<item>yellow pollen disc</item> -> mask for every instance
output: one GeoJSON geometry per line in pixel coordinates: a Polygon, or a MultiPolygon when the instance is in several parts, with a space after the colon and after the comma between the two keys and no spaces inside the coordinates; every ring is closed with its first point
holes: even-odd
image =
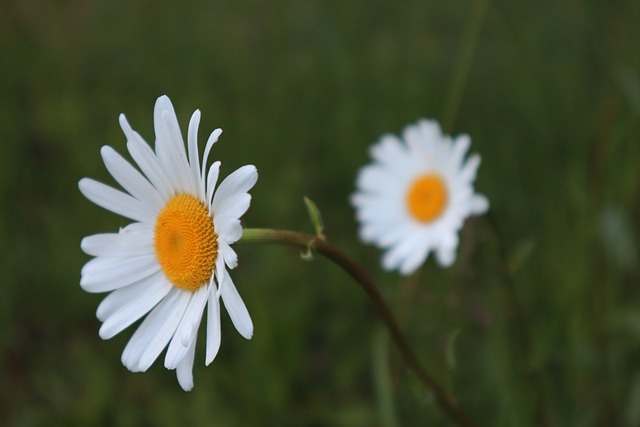
{"type": "Polygon", "coordinates": [[[190,195],[180,194],[171,198],[167,204],[159,214],[156,221],[154,245],[158,261],[164,273],[175,287],[194,292],[210,280],[214,268],[218,250],[217,236],[215,232],[213,222],[204,204],[198,199],[190,195]]]}
{"type": "Polygon", "coordinates": [[[447,202],[447,192],[444,181],[437,175],[433,174],[424,175],[416,179],[413,183],[407,194],[406,200],[408,209],[413,218],[424,223],[433,221],[441,214],[445,207],[447,202]]]}

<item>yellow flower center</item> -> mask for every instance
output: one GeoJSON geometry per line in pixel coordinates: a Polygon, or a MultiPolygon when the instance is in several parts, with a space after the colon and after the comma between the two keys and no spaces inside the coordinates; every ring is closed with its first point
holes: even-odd
{"type": "Polygon", "coordinates": [[[428,174],[417,178],[413,183],[407,194],[406,200],[408,209],[413,218],[424,223],[433,221],[441,214],[445,207],[447,202],[447,192],[444,181],[438,175],[432,174],[428,174]]]}
{"type": "Polygon", "coordinates": [[[203,202],[195,197],[185,194],[180,194],[172,197],[157,217],[154,243],[157,259],[164,273],[173,285],[184,290],[195,291],[208,282],[212,275],[218,250],[217,234],[215,232],[213,222],[203,202]]]}

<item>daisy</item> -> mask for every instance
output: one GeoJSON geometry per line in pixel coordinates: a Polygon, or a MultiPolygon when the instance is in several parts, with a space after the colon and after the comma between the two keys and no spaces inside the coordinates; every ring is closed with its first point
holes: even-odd
{"type": "Polygon", "coordinates": [[[422,120],[405,128],[402,140],[392,135],[385,135],[369,150],[374,162],[361,169],[357,179],[357,190],[352,197],[360,227],[360,236],[363,241],[375,244],[385,250],[381,265],[387,270],[399,270],[401,274],[407,275],[415,271],[427,258],[433,250],[440,266],[449,266],[454,262],[458,239],[458,232],[468,216],[481,214],[487,211],[489,204],[485,197],[474,192],[473,184],[480,161],[479,155],[473,154],[465,161],[465,155],[470,145],[470,136],[461,135],[453,139],[443,134],[437,122],[430,120],[422,120]]]}
{"type": "Polygon", "coordinates": [[[194,111],[189,124],[186,150],[174,109],[168,97],[162,96],[156,102],[154,112],[155,152],[129,124],[123,114],[118,120],[127,139],[127,147],[140,172],[108,145],[100,150],[107,170],[126,192],[111,187],[88,178],[80,179],[79,186],[81,193],[95,204],[134,221],[116,233],[98,234],[86,237],[81,242],[82,251],[94,257],[82,267],[80,285],[85,291],[94,293],[111,292],[98,306],[97,317],[102,323],[99,334],[103,339],[109,339],[146,315],[124,349],[121,362],[132,372],[146,371],[166,347],[165,367],[176,371],[179,384],[186,391],[193,389],[193,367],[197,333],[205,308],[207,308],[205,364],[210,365],[219,350],[221,336],[219,298],[221,297],[235,327],[244,338],[250,339],[254,330],[251,318],[227,270],[237,266],[237,255],[230,245],[241,237],[242,229],[239,218],[249,209],[251,196],[247,193],[257,181],[257,171],[253,165],[243,166],[225,178],[216,189],[221,162],[216,162],[206,171],[208,154],[222,132],[217,128],[209,137],[200,163],[197,139],[200,111],[194,111]]]}

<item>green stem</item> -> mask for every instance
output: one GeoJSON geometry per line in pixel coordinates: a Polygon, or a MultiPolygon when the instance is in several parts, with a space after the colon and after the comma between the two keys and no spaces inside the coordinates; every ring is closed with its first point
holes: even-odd
{"type": "Polygon", "coordinates": [[[462,97],[473,58],[475,50],[486,12],[489,0],[477,0],[466,31],[464,44],[460,59],[450,83],[448,90],[448,94],[443,117],[443,128],[447,133],[451,133],[462,97]]]}
{"type": "Polygon", "coordinates": [[[462,409],[452,395],[422,366],[398,324],[396,319],[378,288],[367,272],[342,251],[327,240],[313,235],[285,230],[263,229],[244,229],[242,239],[237,243],[265,243],[280,244],[304,248],[311,248],[317,253],[324,256],[338,265],[358,283],[373,302],[399,350],[408,366],[425,386],[433,392],[437,403],[444,413],[460,426],[465,427],[473,427],[478,426],[462,409]]]}
{"type": "Polygon", "coordinates": [[[521,367],[528,377],[535,393],[536,407],[536,424],[541,426],[545,425],[549,425],[549,416],[543,389],[544,384],[542,375],[537,365],[532,359],[532,353],[533,349],[531,331],[529,323],[523,307],[516,291],[516,287],[511,268],[510,268],[505,240],[496,218],[490,210],[486,216],[489,225],[494,235],[496,243],[498,255],[498,270],[501,277],[505,292],[509,311],[511,315],[515,317],[516,328],[519,341],[518,347],[521,351],[521,367]]]}
{"type": "Polygon", "coordinates": [[[393,392],[389,369],[389,334],[381,325],[377,325],[373,332],[372,353],[372,365],[373,381],[376,392],[378,404],[380,421],[381,425],[385,427],[397,427],[398,423],[396,417],[393,392]]]}

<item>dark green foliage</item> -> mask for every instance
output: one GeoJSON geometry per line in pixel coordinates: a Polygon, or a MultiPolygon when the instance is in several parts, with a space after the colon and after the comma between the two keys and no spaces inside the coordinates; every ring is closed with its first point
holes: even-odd
{"type": "Polygon", "coordinates": [[[306,426],[451,425],[438,411],[431,397],[406,370],[394,347],[388,350],[390,381],[380,381],[381,341],[377,318],[363,292],[337,267],[318,257],[311,263],[302,262],[294,249],[263,246],[239,246],[240,266],[232,274],[256,324],[252,341],[241,339],[224,313],[222,347],[216,362],[205,369],[202,339],[196,359],[194,392],[183,393],[173,374],[157,363],[145,374],[130,374],[118,360],[131,331],[105,342],[99,338],[95,310],[102,297],[83,292],[78,285],[80,266],[89,259],[78,248],[84,235],[115,230],[127,221],[90,204],[77,190],[77,181],[86,175],[114,184],[101,162],[99,148],[106,144],[125,154],[125,140],[116,120],[124,112],[134,128],[152,142],[152,105],[160,94],[170,95],[184,130],[194,108],[202,109],[200,144],[216,126],[225,130],[212,156],[221,161],[224,176],[242,164],[255,163],[260,175],[244,225],[313,231],[302,197],[309,196],[322,211],[326,236],[372,271],[396,310],[418,355],[483,426],[555,425],[560,426],[635,426],[640,424],[640,7],[639,1],[493,1],[488,4],[451,132],[471,134],[473,151],[483,156],[476,188],[488,196],[503,233],[518,295],[531,325],[531,348],[527,352],[498,273],[496,244],[485,217],[466,222],[455,266],[442,271],[430,259],[416,284],[402,285],[401,277],[379,271],[379,250],[359,244],[349,198],[358,168],[368,161],[367,147],[384,132],[396,132],[422,116],[443,120],[475,5],[464,1],[141,1],[137,2],[13,0],[0,2],[0,267],[0,426],[64,426],[289,425],[306,426]]]}

